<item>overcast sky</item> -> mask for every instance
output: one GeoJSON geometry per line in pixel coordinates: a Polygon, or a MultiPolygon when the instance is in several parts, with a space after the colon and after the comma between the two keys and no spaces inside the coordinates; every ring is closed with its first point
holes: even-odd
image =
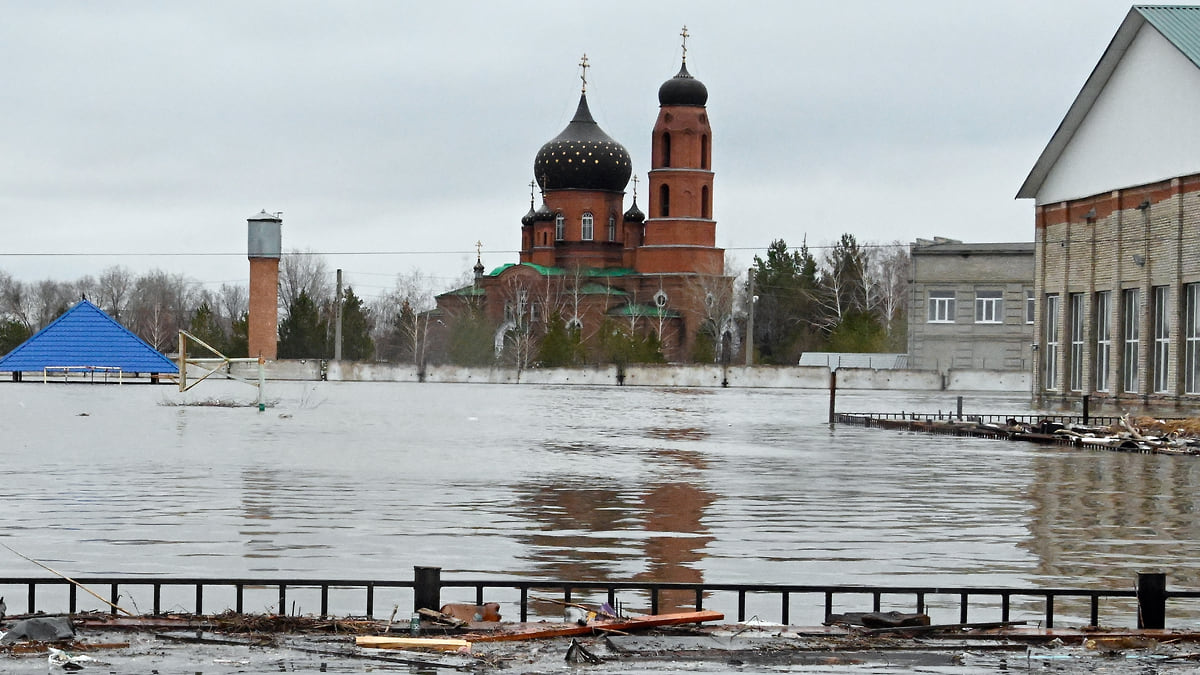
{"type": "Polygon", "coordinates": [[[0,60],[8,65],[0,99],[0,268],[23,280],[71,280],[120,263],[138,274],[155,267],[185,273],[209,287],[247,280],[246,219],[261,210],[283,212],[283,248],[317,250],[367,298],[390,288],[395,274],[418,268],[447,286],[473,264],[477,239],[488,269],[515,260],[536,151],[565,127],[578,103],[580,55],[589,56],[588,99],[597,123],[631,152],[635,173],[645,178],[659,85],[680,68],[680,27],[688,26],[688,68],[709,90],[718,243],[744,268],[775,238],[821,246],[850,231],[862,242],[907,242],[940,234],[970,242],[1033,240],[1033,202],[1013,197],[1131,5],[1117,0],[896,0],[741,2],[714,1],[502,2],[303,1],[107,2],[6,2],[0,29],[0,60]]]}

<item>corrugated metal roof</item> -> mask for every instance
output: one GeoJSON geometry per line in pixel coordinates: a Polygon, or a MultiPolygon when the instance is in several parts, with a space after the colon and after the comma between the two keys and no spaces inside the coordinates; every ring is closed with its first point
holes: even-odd
{"type": "Polygon", "coordinates": [[[177,373],[179,368],[175,364],[87,300],[82,300],[57,319],[0,359],[0,372],[36,372],[48,367],[82,366],[105,367],[119,367],[125,372],[148,373],[177,373]]]}
{"type": "Polygon", "coordinates": [[[609,316],[661,318],[679,318],[681,315],[676,311],[666,308],[660,308],[654,305],[636,304],[628,304],[613,309],[608,312],[609,316]]]}
{"type": "Polygon", "coordinates": [[[1133,8],[1139,13],[1198,67],[1200,67],[1200,6],[1178,6],[1138,5],[1133,8]]]}

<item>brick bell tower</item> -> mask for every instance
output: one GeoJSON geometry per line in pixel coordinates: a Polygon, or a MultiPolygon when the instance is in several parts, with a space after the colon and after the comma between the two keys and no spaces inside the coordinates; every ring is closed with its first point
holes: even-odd
{"type": "Polygon", "coordinates": [[[277,358],[278,324],[278,281],[281,252],[281,219],[279,214],[270,214],[264,211],[248,219],[248,254],[250,269],[248,319],[248,356],[272,360],[277,358]]]}
{"type": "Polygon", "coordinates": [[[690,74],[686,66],[686,40],[689,34],[684,26],[681,69],[678,74],[661,85],[659,91],[660,111],[652,135],[651,169],[649,173],[648,216],[645,222],[644,240],[637,252],[635,269],[642,274],[687,273],[723,275],[724,251],[715,246],[716,221],[712,219],[713,185],[714,176],[711,163],[712,135],[706,108],[708,93],[705,85],[690,74]]]}

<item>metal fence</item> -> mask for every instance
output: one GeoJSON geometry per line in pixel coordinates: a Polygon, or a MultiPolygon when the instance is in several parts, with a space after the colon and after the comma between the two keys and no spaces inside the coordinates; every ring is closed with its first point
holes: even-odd
{"type": "MultiPolygon", "coordinates": [[[[1096,589],[822,585],[687,583],[663,583],[624,581],[566,581],[494,579],[440,579],[440,568],[415,568],[414,580],[214,578],[172,577],[82,577],[74,579],[18,577],[0,578],[0,587],[26,587],[28,614],[40,611],[78,613],[80,588],[99,596],[95,589],[109,589],[109,611],[115,615],[122,592],[134,587],[149,588],[153,598],[152,616],[163,614],[163,589],[194,593],[193,614],[204,615],[206,589],[233,589],[235,601],[232,610],[244,614],[247,589],[277,593],[279,613],[286,613],[290,590],[317,589],[320,595],[320,616],[329,615],[331,589],[361,594],[363,615],[373,617],[378,589],[408,589],[413,595],[414,609],[440,606],[440,591],[447,589],[473,589],[476,605],[494,598],[502,591],[517,594],[521,622],[529,620],[533,592],[557,594],[562,602],[571,602],[575,592],[590,596],[604,595],[611,606],[635,594],[649,603],[649,613],[659,613],[663,594],[670,593],[678,605],[678,598],[690,598],[690,606],[699,611],[718,599],[728,605],[736,604],[736,621],[747,620],[747,598],[777,602],[779,623],[790,624],[794,599],[823,600],[826,617],[849,599],[851,606],[862,609],[860,597],[871,597],[871,611],[880,611],[887,595],[890,609],[903,608],[924,614],[932,597],[957,599],[959,623],[968,623],[973,608],[999,606],[1001,622],[1012,621],[1014,601],[1018,599],[1042,604],[1040,623],[1047,628],[1054,628],[1056,607],[1065,600],[1086,602],[1089,612],[1088,625],[1098,626],[1102,617],[1109,622],[1135,619],[1138,628],[1164,628],[1168,600],[1176,608],[1181,600],[1191,600],[1190,616],[1200,591],[1167,591],[1165,574],[1139,574],[1133,590],[1096,589]],[[68,586],[66,607],[51,607],[39,602],[39,589],[68,586]],[[1102,603],[1114,608],[1123,600],[1127,606],[1130,600],[1136,602],[1136,617],[1102,614],[1102,603]]],[[[9,598],[10,613],[18,607],[15,596],[9,598]]]]}

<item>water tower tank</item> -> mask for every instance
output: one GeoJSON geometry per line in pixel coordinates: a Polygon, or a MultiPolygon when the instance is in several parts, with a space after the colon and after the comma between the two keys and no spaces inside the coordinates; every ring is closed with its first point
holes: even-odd
{"type": "Polygon", "coordinates": [[[281,255],[281,226],[282,220],[279,214],[270,214],[264,210],[248,219],[248,258],[270,258],[279,259],[281,255]]]}

